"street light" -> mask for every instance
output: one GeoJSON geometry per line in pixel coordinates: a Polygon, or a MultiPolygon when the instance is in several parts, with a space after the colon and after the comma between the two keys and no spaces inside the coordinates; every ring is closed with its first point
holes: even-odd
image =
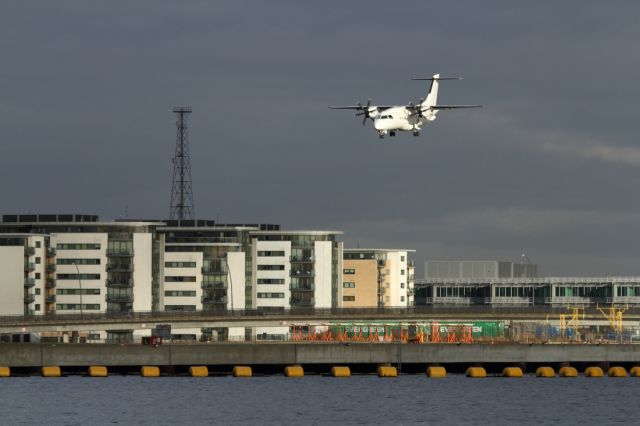
{"type": "Polygon", "coordinates": [[[82,319],[83,315],[83,307],[82,292],[83,294],[82,288],[80,274],[79,268],[77,264],[75,259],[73,260],[73,264],[75,267],[77,272],[79,285],[80,308],[80,316],[82,319]]]}

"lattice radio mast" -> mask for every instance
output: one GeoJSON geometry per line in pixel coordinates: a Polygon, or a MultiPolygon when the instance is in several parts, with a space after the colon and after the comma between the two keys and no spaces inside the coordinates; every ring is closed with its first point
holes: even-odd
{"type": "Polygon", "coordinates": [[[177,138],[176,142],[175,153],[173,160],[174,165],[170,212],[170,219],[185,220],[192,220],[195,218],[193,198],[190,159],[188,142],[187,123],[187,115],[192,112],[192,107],[174,107],[173,111],[176,115],[177,138]]]}

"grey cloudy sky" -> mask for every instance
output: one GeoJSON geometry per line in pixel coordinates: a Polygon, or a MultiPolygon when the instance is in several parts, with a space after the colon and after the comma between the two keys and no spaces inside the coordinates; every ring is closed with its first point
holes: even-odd
{"type": "Polygon", "coordinates": [[[640,274],[638,239],[640,232],[640,148],[638,140],[640,5],[636,2],[557,1],[531,2],[497,1],[177,1],[148,1],[4,1],[0,7],[0,211],[5,212],[63,212],[98,213],[104,218],[133,217],[164,217],[168,216],[175,130],[171,108],[177,104],[191,105],[190,140],[197,216],[229,222],[272,222],[290,229],[343,229],[346,245],[416,248],[416,259],[519,259],[524,251],[547,275],[640,274]],[[380,142],[369,124],[365,130],[348,112],[328,110],[327,105],[367,101],[401,104],[425,96],[426,84],[408,79],[437,73],[464,76],[463,81],[443,83],[439,100],[444,103],[483,103],[485,109],[444,113],[417,138],[404,134],[380,142]]]}

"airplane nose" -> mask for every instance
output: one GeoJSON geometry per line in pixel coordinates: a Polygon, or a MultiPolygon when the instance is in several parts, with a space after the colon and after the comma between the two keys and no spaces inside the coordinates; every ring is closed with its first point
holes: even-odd
{"type": "Polygon", "coordinates": [[[374,120],[374,126],[376,130],[382,130],[383,128],[382,124],[380,120],[374,120]]]}

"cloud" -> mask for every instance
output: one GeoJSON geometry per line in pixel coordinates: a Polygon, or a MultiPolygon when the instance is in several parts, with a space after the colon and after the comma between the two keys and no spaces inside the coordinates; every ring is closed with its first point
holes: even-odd
{"type": "Polygon", "coordinates": [[[640,166],[640,147],[611,145],[601,141],[591,140],[585,137],[578,137],[576,141],[576,135],[542,135],[538,137],[543,140],[541,147],[544,151],[564,154],[586,160],[595,160],[601,162],[635,167],[640,166]]]}

